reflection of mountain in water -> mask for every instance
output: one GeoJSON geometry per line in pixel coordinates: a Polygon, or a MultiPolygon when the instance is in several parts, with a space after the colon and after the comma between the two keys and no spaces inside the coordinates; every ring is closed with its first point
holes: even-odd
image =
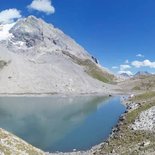
{"type": "Polygon", "coordinates": [[[108,100],[108,97],[96,97],[91,96],[87,97],[72,97],[68,98],[52,97],[37,97],[39,98],[31,97],[8,97],[0,98],[0,127],[12,132],[18,136],[29,142],[34,145],[41,148],[48,148],[54,143],[59,140],[63,138],[63,136],[70,132],[75,128],[79,126],[85,120],[88,115],[96,110],[99,104],[104,102],[104,101],[108,100]]]}

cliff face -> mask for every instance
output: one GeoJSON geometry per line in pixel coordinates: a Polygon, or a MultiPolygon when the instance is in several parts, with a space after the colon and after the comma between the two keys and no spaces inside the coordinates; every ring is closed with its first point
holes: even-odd
{"type": "Polygon", "coordinates": [[[87,51],[86,51],[72,39],[66,35],[60,30],[53,27],[53,25],[45,23],[44,21],[33,16],[28,17],[20,20],[8,27],[7,37],[0,39],[0,86],[0,93],[85,93],[104,92],[104,82],[109,82],[113,80],[114,76],[107,71],[99,65],[97,59],[89,55],[87,51]]]}

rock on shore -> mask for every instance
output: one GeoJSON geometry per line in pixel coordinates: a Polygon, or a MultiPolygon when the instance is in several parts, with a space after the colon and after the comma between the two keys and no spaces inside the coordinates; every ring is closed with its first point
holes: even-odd
{"type": "Polygon", "coordinates": [[[137,118],[132,126],[133,129],[136,130],[152,131],[155,131],[155,106],[141,113],[138,118],[137,118]]]}

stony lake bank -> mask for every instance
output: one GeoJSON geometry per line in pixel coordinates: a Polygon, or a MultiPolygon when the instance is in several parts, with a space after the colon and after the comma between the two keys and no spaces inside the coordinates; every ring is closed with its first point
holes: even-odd
{"type": "Polygon", "coordinates": [[[115,128],[113,128],[113,131],[111,135],[108,140],[97,149],[93,154],[96,155],[109,154],[113,155],[117,154],[122,155],[147,155],[155,153],[155,135],[154,137],[155,129],[155,121],[151,119],[155,115],[154,111],[155,103],[155,92],[151,91],[149,92],[145,92],[143,93],[128,99],[129,100],[124,100],[124,104],[128,107],[125,113],[120,117],[119,122],[115,128]]]}

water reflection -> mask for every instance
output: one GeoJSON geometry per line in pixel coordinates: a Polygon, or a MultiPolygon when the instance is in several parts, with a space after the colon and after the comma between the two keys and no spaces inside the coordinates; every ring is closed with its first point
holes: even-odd
{"type": "Polygon", "coordinates": [[[120,104],[119,98],[97,97],[90,96],[84,97],[68,97],[64,98],[58,97],[0,97],[0,127],[5,129],[13,133],[22,138],[33,145],[46,151],[70,151],[75,148],[78,149],[83,150],[87,149],[103,140],[102,138],[107,137],[111,130],[111,128],[117,121],[120,114],[125,110],[124,106],[120,104]],[[113,112],[113,107],[115,109],[113,112]]]}

